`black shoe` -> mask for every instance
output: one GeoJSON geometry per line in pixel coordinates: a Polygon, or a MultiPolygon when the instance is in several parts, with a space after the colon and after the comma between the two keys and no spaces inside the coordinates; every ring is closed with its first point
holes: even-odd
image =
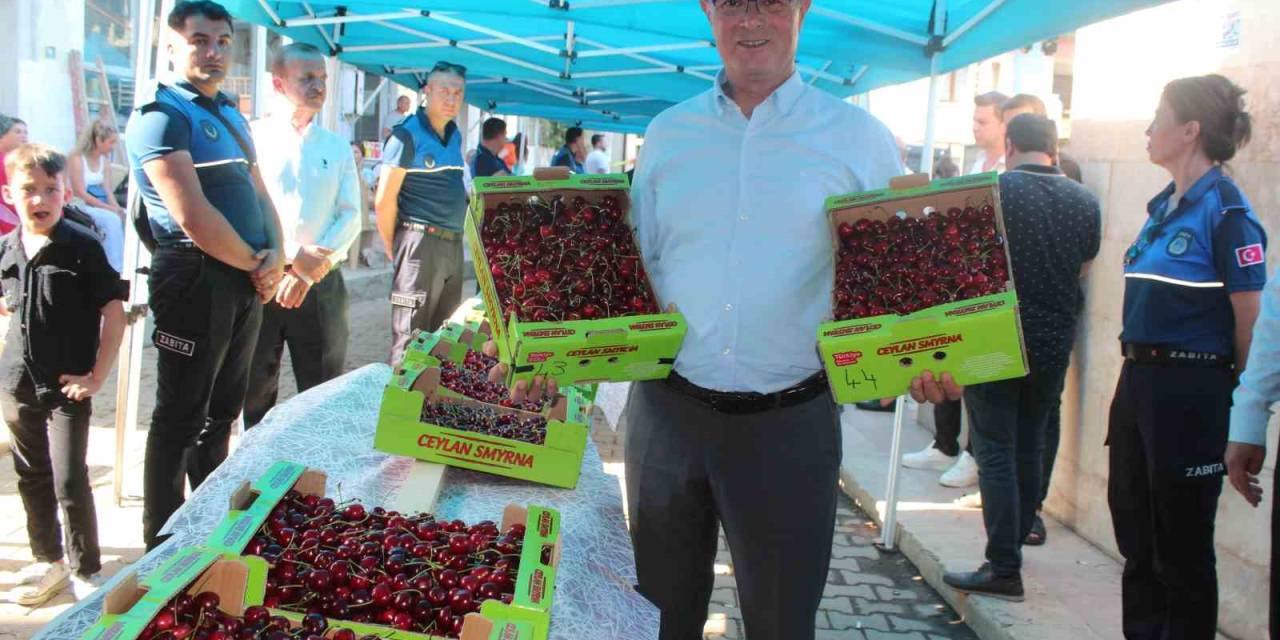
{"type": "Polygon", "coordinates": [[[892,402],[886,406],[882,402],[880,399],[874,399],[856,403],[855,406],[859,409],[866,411],[879,412],[895,412],[895,403],[892,402]]]}
{"type": "Polygon", "coordinates": [[[975,594],[986,595],[1015,602],[1022,602],[1024,598],[1023,584],[1019,575],[1001,576],[997,575],[988,563],[984,563],[976,572],[947,572],[943,578],[945,583],[958,591],[975,594]]]}
{"type": "Polygon", "coordinates": [[[1042,517],[1037,513],[1030,531],[1023,543],[1028,546],[1043,546],[1047,541],[1047,532],[1042,517]]]}

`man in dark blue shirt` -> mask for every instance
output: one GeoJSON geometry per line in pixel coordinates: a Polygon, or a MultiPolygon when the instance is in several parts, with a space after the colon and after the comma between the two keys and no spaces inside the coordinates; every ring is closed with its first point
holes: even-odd
{"type": "Polygon", "coordinates": [[[281,227],[258,171],[247,123],[235,108],[235,101],[219,90],[231,61],[233,30],[231,15],[219,4],[204,0],[179,2],[168,16],[173,64],[184,80],[172,86],[160,85],[153,101],[141,106],[130,121],[126,135],[132,174],[139,186],[156,243],[149,280],[150,307],[156,319],[153,340],[158,350],[156,403],[147,442],[144,477],[144,539],[149,550],[162,542],[157,533],[183,501],[184,479],[194,488],[227,457],[231,423],[242,413],[249,368],[262,316],[262,302],[274,295],[282,274],[281,227]]]}
{"type": "Polygon", "coordinates": [[[580,127],[571,127],[566,131],[565,140],[565,145],[558,150],[551,162],[552,166],[569,168],[572,173],[582,174],[586,172],[582,163],[587,155],[587,146],[583,131],[580,127]]]}
{"type": "Polygon", "coordinates": [[[476,152],[472,168],[472,177],[483,177],[511,175],[511,168],[497,155],[507,143],[507,128],[504,120],[497,118],[490,118],[482,124],[482,140],[476,152]]]}
{"type": "Polygon", "coordinates": [[[1024,378],[970,386],[965,390],[965,405],[970,413],[971,439],[981,471],[979,481],[988,540],[986,555],[989,562],[973,573],[947,573],[944,581],[958,590],[1020,600],[1024,594],[1020,577],[1021,547],[1032,527],[1041,495],[1041,461],[1046,425],[1062,391],[1083,297],[1079,282],[1100,245],[1100,208],[1097,200],[1084,187],[1063,175],[1053,162],[1057,149],[1057,127],[1043,115],[1023,114],[1008,122],[1006,134],[1007,166],[1012,168],[1000,177],[1000,195],[1013,279],[1016,284],[1030,373],[1024,378]]]}
{"type": "Polygon", "coordinates": [[[412,334],[418,330],[436,330],[461,302],[463,274],[462,226],[467,206],[467,171],[462,150],[462,134],[453,120],[464,103],[466,67],[441,61],[431,70],[424,91],[428,103],[395,127],[383,151],[384,162],[375,199],[378,230],[394,266],[393,287],[391,295],[393,342],[389,363],[397,367],[412,334]]]}

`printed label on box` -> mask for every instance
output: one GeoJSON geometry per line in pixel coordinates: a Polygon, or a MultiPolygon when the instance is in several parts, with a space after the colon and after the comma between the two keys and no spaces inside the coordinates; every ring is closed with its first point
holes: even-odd
{"type": "Polygon", "coordinates": [[[834,360],[836,365],[840,367],[850,366],[857,363],[862,358],[863,354],[861,351],[854,351],[852,352],[844,352],[834,354],[834,360]]]}

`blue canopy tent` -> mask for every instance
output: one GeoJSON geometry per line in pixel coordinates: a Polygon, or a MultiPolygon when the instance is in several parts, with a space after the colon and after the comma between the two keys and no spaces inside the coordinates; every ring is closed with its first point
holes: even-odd
{"type": "MultiPolygon", "coordinates": [[[[314,3],[301,1],[259,2],[255,0],[231,0],[225,3],[237,17],[263,25],[291,38],[317,45],[345,62],[415,88],[423,84],[427,70],[441,58],[468,67],[468,102],[487,110],[536,115],[540,105],[576,106],[585,111],[573,120],[601,122],[604,129],[641,131],[650,118],[676,102],[707,88],[720,64],[711,40],[685,38],[595,23],[578,26],[555,14],[506,16],[502,4],[474,3],[472,9],[456,13],[435,11],[431,2],[314,3]]],[[[835,63],[822,56],[802,56],[798,63],[807,80],[838,95],[851,95],[855,89],[844,77],[829,72],[835,63]]]]}
{"type": "MultiPolygon", "coordinates": [[[[626,116],[649,116],[706,88],[720,67],[708,22],[696,0],[228,0],[225,4],[237,16],[323,48],[346,62],[418,87],[427,68],[441,58],[470,68],[469,101],[486,109],[535,115],[546,100],[528,100],[530,91],[567,95],[543,97],[582,108],[581,118],[606,124],[626,121],[626,116]],[[502,85],[481,90],[477,82],[502,85]]],[[[1087,24],[1167,0],[1077,0],[1051,3],[1040,0],[814,0],[800,38],[797,63],[801,76],[816,86],[842,97],[888,85],[937,75],[1038,40],[1068,32],[1087,24]]],[[[933,128],[932,107],[925,139],[924,170],[932,165],[933,128]]],[[[630,117],[629,130],[642,127],[646,119],[630,117]]]]}

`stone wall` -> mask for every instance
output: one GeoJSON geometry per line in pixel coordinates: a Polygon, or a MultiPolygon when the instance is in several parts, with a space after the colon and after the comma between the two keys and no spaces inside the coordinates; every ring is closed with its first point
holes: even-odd
{"type": "MultiPolygon", "coordinates": [[[[1117,554],[1106,498],[1107,454],[1104,443],[1109,405],[1121,364],[1117,340],[1121,328],[1122,256],[1146,219],[1145,203],[1169,182],[1169,175],[1147,161],[1144,132],[1164,84],[1175,77],[1220,72],[1248,89],[1249,106],[1255,119],[1254,140],[1230,167],[1255,207],[1272,239],[1269,263],[1274,269],[1280,259],[1280,105],[1280,21],[1280,4],[1270,0],[1183,0],[1085,28],[1077,33],[1073,125],[1070,151],[1081,163],[1087,186],[1102,200],[1104,221],[1102,250],[1086,283],[1087,305],[1063,403],[1063,435],[1048,511],[1109,552],[1117,554]],[[1227,35],[1238,25],[1238,42],[1227,35]]],[[[1233,638],[1264,639],[1268,598],[1270,488],[1275,470],[1276,430],[1273,426],[1263,483],[1269,494],[1261,509],[1253,510],[1225,484],[1217,520],[1218,567],[1221,592],[1220,627],[1233,638]]]]}

